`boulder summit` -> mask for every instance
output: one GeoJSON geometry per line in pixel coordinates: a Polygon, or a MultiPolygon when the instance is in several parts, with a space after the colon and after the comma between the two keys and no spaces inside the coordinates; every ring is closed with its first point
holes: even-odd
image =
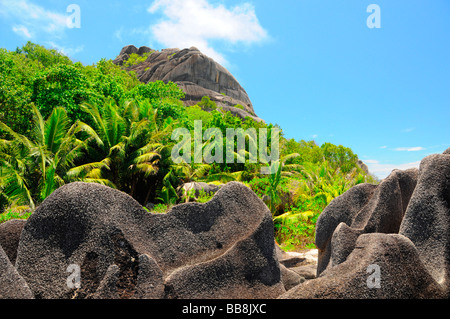
{"type": "Polygon", "coordinates": [[[194,105],[201,101],[203,96],[207,96],[225,111],[229,111],[234,115],[243,118],[248,116],[258,121],[262,121],[256,115],[251,101],[244,89],[230,72],[211,58],[207,56],[194,47],[183,49],[165,49],[158,51],[145,46],[138,48],[133,45],[128,45],[123,48],[118,56],[113,62],[118,65],[124,66],[127,70],[134,71],[141,82],[146,83],[160,80],[166,83],[170,81],[176,83],[182,90],[185,94],[184,102],[186,106],[194,105]],[[148,57],[142,62],[130,65],[126,63],[133,54],[141,57],[148,57]],[[240,104],[243,108],[234,107],[240,104]]]}

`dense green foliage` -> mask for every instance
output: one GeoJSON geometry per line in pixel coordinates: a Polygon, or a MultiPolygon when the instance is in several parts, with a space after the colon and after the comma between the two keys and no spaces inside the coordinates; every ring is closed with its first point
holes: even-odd
{"type": "Polygon", "coordinates": [[[124,64],[125,67],[129,67],[140,64],[141,63],[145,61],[153,52],[151,51],[148,52],[141,55],[134,53],[130,54],[129,58],[128,59],[124,64]]]}
{"type": "MultiPolygon", "coordinates": [[[[243,182],[265,201],[272,212],[278,242],[288,248],[313,246],[315,220],[329,202],[356,184],[375,181],[357,166],[357,156],[349,148],[328,143],[319,146],[313,141],[297,141],[280,136],[280,157],[273,175],[261,175],[261,168],[268,164],[251,161],[249,151],[253,146],[259,150],[260,129],[268,129],[267,149],[271,150],[271,129],[277,126],[255,121],[251,118],[241,119],[225,112],[206,96],[197,106],[185,107],[182,101],[184,94],[175,83],[158,81],[145,84],[139,82],[134,73],[115,65],[109,60],[101,60],[97,64],[88,66],[73,62],[62,54],[28,42],[24,47],[12,52],[0,48],[0,213],[0,222],[12,218],[27,218],[32,210],[61,185],[74,181],[96,182],[124,191],[146,206],[159,213],[176,203],[185,200],[176,191],[185,182],[201,181],[219,184],[234,180],[243,182]],[[227,141],[227,129],[254,130],[255,136],[246,135],[244,153],[234,152],[234,160],[195,163],[192,151],[191,164],[174,162],[171,157],[171,150],[178,141],[171,138],[175,128],[186,128],[192,138],[189,148],[194,149],[195,122],[199,120],[202,124],[202,136],[209,128],[218,128],[222,134],[223,144],[216,144],[218,136],[202,141],[201,149],[213,155],[226,154],[227,146],[237,148],[237,138],[227,141]]],[[[202,194],[197,200],[203,203],[211,198],[211,194],[202,194]]],[[[135,58],[132,63],[140,63],[142,59],[135,58]]]]}
{"type": "Polygon", "coordinates": [[[204,96],[200,102],[197,105],[201,107],[201,109],[208,111],[214,110],[217,109],[217,106],[215,102],[211,100],[208,96],[204,96]]]}

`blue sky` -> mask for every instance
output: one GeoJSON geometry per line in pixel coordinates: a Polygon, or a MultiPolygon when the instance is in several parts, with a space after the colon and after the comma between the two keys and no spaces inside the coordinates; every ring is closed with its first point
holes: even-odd
{"type": "Polygon", "coordinates": [[[450,0],[417,1],[355,0],[282,0],[277,2],[265,0],[139,0],[131,2],[122,1],[48,0],[0,0],[0,47],[12,50],[30,41],[60,50],[75,60],[90,65],[103,58],[114,59],[126,44],[147,45],[154,49],[195,46],[228,68],[247,91],[257,114],[267,122],[279,124],[288,138],[314,140],[319,144],[329,142],[351,147],[378,177],[383,178],[394,168],[404,169],[417,166],[422,158],[432,153],[441,153],[450,146],[450,0]],[[381,28],[369,28],[366,21],[371,14],[366,8],[371,4],[377,4],[380,9],[381,28]],[[66,12],[69,4],[76,4],[80,9],[80,28],[68,28],[67,19],[74,11],[66,12]]]}

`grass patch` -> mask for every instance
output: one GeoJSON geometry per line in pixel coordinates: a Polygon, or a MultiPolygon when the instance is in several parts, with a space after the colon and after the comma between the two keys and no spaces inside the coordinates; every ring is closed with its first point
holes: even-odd
{"type": "Polygon", "coordinates": [[[171,204],[158,203],[160,204],[156,204],[151,211],[151,213],[158,214],[165,214],[174,206],[171,204]]]}
{"type": "Polygon", "coordinates": [[[30,211],[19,211],[10,209],[10,210],[7,211],[1,214],[0,215],[0,224],[8,221],[14,219],[21,219],[25,220],[29,218],[31,216],[32,212],[30,211]]]}

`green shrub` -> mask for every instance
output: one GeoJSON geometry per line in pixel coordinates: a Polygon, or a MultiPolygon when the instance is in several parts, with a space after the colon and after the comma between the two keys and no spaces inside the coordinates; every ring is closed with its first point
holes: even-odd
{"type": "Polygon", "coordinates": [[[0,215],[0,224],[8,221],[14,219],[27,219],[31,216],[32,212],[33,211],[27,210],[23,211],[15,209],[10,209],[5,212],[1,214],[0,215]]]}
{"type": "Polygon", "coordinates": [[[181,201],[182,202],[186,202],[186,200],[188,197],[189,201],[194,201],[200,203],[205,203],[209,201],[214,197],[214,192],[206,193],[204,189],[201,189],[198,193],[197,199],[195,195],[196,191],[194,190],[187,192],[187,194],[182,196],[181,201]]]}
{"type": "Polygon", "coordinates": [[[53,49],[48,49],[40,45],[28,41],[22,48],[17,48],[16,53],[22,54],[30,60],[33,61],[37,61],[42,64],[43,67],[49,67],[60,64],[69,65],[74,64],[68,57],[61,53],[53,49]]]}
{"type": "Polygon", "coordinates": [[[200,102],[196,104],[199,106],[204,110],[208,110],[209,111],[218,109],[217,108],[217,104],[213,101],[208,96],[204,96],[200,102]]]}
{"type": "Polygon", "coordinates": [[[150,52],[145,53],[142,55],[135,53],[130,54],[129,58],[128,59],[124,64],[125,67],[129,67],[140,64],[141,63],[146,61],[149,56],[154,52],[152,51],[148,51],[150,52]]]}
{"type": "Polygon", "coordinates": [[[54,108],[59,107],[63,107],[67,112],[72,121],[79,119],[83,121],[87,121],[87,117],[80,110],[81,103],[91,103],[100,104],[101,98],[97,91],[92,89],[87,77],[82,73],[81,68],[73,65],[57,65],[37,74],[33,82],[33,91],[32,100],[38,108],[44,118],[48,117],[54,108]]]}
{"type": "Polygon", "coordinates": [[[43,68],[42,64],[37,61],[29,59],[23,54],[8,51],[4,49],[0,49],[0,120],[17,132],[23,134],[27,134],[31,128],[31,122],[32,114],[31,109],[32,101],[31,97],[33,92],[32,87],[34,77],[36,73],[40,72],[43,68]]]}
{"type": "Polygon", "coordinates": [[[282,248],[287,250],[302,249],[312,249],[316,248],[314,240],[315,236],[315,228],[316,220],[310,219],[306,220],[300,220],[293,222],[275,223],[275,231],[276,235],[275,237],[276,241],[280,244],[282,248]]]}
{"type": "Polygon", "coordinates": [[[172,99],[180,99],[184,98],[184,93],[178,86],[178,85],[172,82],[165,83],[159,80],[154,82],[150,82],[146,84],[141,83],[132,88],[126,95],[126,99],[148,99],[151,101],[161,100],[169,98],[172,99]]]}
{"type": "Polygon", "coordinates": [[[162,203],[158,204],[156,204],[151,211],[152,213],[159,214],[164,214],[168,212],[173,205],[166,204],[162,203]]]}

